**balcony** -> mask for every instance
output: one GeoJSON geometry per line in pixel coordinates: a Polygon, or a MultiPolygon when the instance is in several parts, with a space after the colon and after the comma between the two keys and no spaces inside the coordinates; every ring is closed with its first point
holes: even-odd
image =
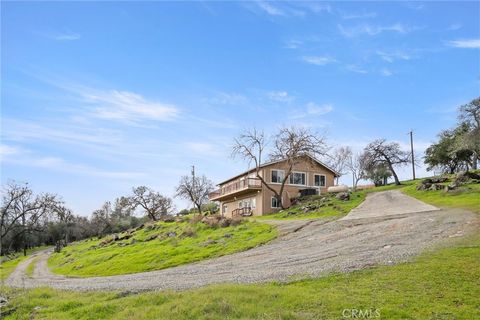
{"type": "Polygon", "coordinates": [[[253,190],[260,190],[262,186],[260,180],[256,178],[243,178],[227,184],[223,186],[219,189],[214,191],[209,194],[209,199],[212,201],[220,201],[232,196],[238,196],[249,192],[253,190]]]}

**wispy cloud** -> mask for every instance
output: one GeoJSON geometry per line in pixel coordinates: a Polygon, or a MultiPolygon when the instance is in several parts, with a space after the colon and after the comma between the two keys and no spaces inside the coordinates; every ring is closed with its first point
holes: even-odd
{"type": "Polygon", "coordinates": [[[213,96],[207,99],[209,103],[213,104],[228,105],[242,105],[247,104],[249,100],[245,95],[233,92],[216,92],[213,96]]]}
{"type": "Polygon", "coordinates": [[[458,48],[480,48],[480,39],[461,39],[457,40],[449,41],[448,44],[450,46],[458,48]]]}
{"type": "Polygon", "coordinates": [[[300,111],[297,110],[291,117],[291,119],[299,119],[304,118],[310,116],[319,116],[327,114],[333,111],[333,105],[329,104],[327,104],[319,105],[312,102],[308,102],[310,103],[307,103],[304,110],[300,111]]]}
{"type": "Polygon", "coordinates": [[[296,49],[300,47],[303,43],[302,41],[298,40],[289,40],[285,42],[284,48],[291,49],[296,49]]]}
{"type": "Polygon", "coordinates": [[[329,56],[303,56],[301,59],[305,62],[311,64],[319,66],[324,66],[328,64],[336,62],[337,61],[333,58],[329,56]]]}
{"type": "Polygon", "coordinates": [[[189,142],[185,144],[185,148],[189,151],[192,156],[200,155],[201,156],[220,156],[224,155],[222,151],[220,150],[216,144],[205,142],[200,142],[196,141],[198,142],[189,142]]]}
{"type": "Polygon", "coordinates": [[[412,58],[411,55],[401,51],[392,51],[390,52],[377,50],[376,53],[381,59],[387,62],[391,63],[395,61],[396,60],[409,60],[412,58]]]}
{"type": "Polygon", "coordinates": [[[413,10],[423,10],[425,8],[425,4],[421,2],[415,1],[405,1],[407,2],[403,2],[406,7],[413,10]]]}
{"type": "Polygon", "coordinates": [[[73,41],[78,40],[81,38],[81,34],[73,32],[63,32],[59,33],[38,33],[45,37],[52,40],[61,41],[73,41]]]}
{"type": "Polygon", "coordinates": [[[272,16],[284,16],[286,15],[284,11],[277,7],[271,4],[270,2],[266,1],[257,1],[256,3],[260,9],[261,9],[266,13],[272,16]]]}
{"type": "Polygon", "coordinates": [[[330,4],[317,2],[311,1],[307,1],[309,2],[298,2],[300,3],[298,4],[314,13],[323,13],[325,12],[330,14],[333,13],[333,9],[331,5],[330,4]]]}
{"type": "Polygon", "coordinates": [[[453,23],[449,26],[448,26],[447,30],[449,31],[453,31],[461,29],[464,26],[461,24],[457,23],[453,23]]]}
{"type": "Polygon", "coordinates": [[[380,74],[383,76],[388,77],[393,75],[394,73],[390,70],[386,68],[384,68],[380,70],[380,74]]]}
{"type": "Polygon", "coordinates": [[[347,20],[358,19],[363,19],[374,18],[378,15],[377,14],[376,12],[364,12],[362,13],[346,13],[342,14],[341,18],[347,20]]]}
{"type": "Polygon", "coordinates": [[[7,157],[21,153],[21,148],[14,146],[4,144],[0,144],[0,159],[3,159],[7,157]]]}
{"type": "Polygon", "coordinates": [[[270,91],[268,92],[267,93],[267,97],[271,100],[279,102],[291,102],[295,99],[293,96],[289,95],[289,93],[285,91],[270,91]]]}
{"type": "Polygon", "coordinates": [[[103,178],[125,179],[129,180],[132,179],[146,177],[145,173],[139,172],[105,170],[82,164],[72,163],[60,157],[50,156],[45,157],[32,157],[16,158],[10,157],[4,161],[17,165],[40,168],[58,172],[65,172],[83,176],[84,175],[103,178]]]}
{"type": "Polygon", "coordinates": [[[112,120],[118,120],[126,122],[137,122],[145,120],[170,121],[178,116],[179,110],[176,106],[146,99],[142,95],[126,91],[111,90],[107,91],[90,91],[80,93],[86,101],[94,105],[93,115],[100,118],[112,120]]]}
{"type": "Polygon", "coordinates": [[[346,37],[353,37],[365,35],[373,36],[378,35],[384,32],[393,32],[401,34],[406,34],[413,30],[414,28],[405,25],[401,23],[397,23],[392,25],[384,26],[365,24],[355,26],[351,27],[346,27],[340,24],[339,23],[338,28],[341,34],[346,37]]]}
{"type": "Polygon", "coordinates": [[[367,74],[368,72],[368,71],[361,67],[357,65],[353,64],[349,64],[345,66],[345,68],[346,70],[351,72],[363,74],[367,74]]]}

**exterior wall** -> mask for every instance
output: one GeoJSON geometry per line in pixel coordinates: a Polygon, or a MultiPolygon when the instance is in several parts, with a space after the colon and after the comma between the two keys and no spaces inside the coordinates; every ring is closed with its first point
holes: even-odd
{"type": "MultiPolygon", "coordinates": [[[[307,158],[298,162],[294,167],[293,171],[306,173],[306,185],[290,185],[288,181],[285,185],[282,200],[286,207],[291,205],[290,199],[298,196],[301,189],[316,187],[314,184],[314,178],[315,174],[325,175],[325,187],[319,188],[321,193],[327,193],[327,188],[334,185],[334,173],[329,170],[320,164],[307,158]]],[[[228,217],[232,217],[232,211],[239,208],[239,202],[245,199],[252,198],[256,198],[256,207],[252,210],[254,215],[264,215],[280,210],[271,207],[271,199],[275,194],[262,184],[261,190],[252,190],[239,196],[233,195],[227,199],[220,202],[220,213],[228,217]],[[223,214],[223,206],[226,205],[226,210],[223,214]]],[[[271,171],[277,169],[286,171],[288,167],[286,162],[280,162],[262,168],[260,174],[272,188],[279,192],[281,185],[280,183],[271,183],[271,171]]],[[[243,178],[239,177],[234,180],[228,182],[220,186],[221,187],[243,178]]],[[[248,177],[246,173],[243,177],[248,177]]]]}
{"type": "Polygon", "coordinates": [[[232,213],[235,209],[239,208],[239,202],[251,198],[255,198],[256,203],[256,207],[251,209],[254,216],[262,215],[263,209],[263,198],[261,190],[255,190],[250,193],[237,197],[233,197],[227,200],[220,202],[220,213],[227,217],[232,217],[232,213]],[[226,210],[223,214],[223,206],[226,206],[226,210]]]}
{"type": "MultiPolygon", "coordinates": [[[[291,205],[290,199],[298,196],[300,191],[300,190],[313,187],[317,188],[319,187],[314,186],[314,175],[316,174],[325,175],[325,187],[320,187],[320,193],[327,193],[327,188],[334,185],[334,175],[332,172],[316,162],[305,160],[295,165],[293,171],[306,173],[306,185],[290,185],[288,179],[284,189],[282,201],[286,207],[291,205]]],[[[271,183],[271,171],[277,169],[286,171],[288,169],[287,164],[285,162],[281,163],[273,164],[264,168],[264,175],[269,185],[278,192],[280,191],[281,184],[271,183]]],[[[263,203],[263,210],[262,214],[268,214],[276,211],[280,209],[271,208],[271,199],[275,194],[265,186],[262,187],[263,203]]]]}

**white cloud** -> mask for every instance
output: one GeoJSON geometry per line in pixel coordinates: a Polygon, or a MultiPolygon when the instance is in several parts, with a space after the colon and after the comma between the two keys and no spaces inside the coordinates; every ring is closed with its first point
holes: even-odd
{"type": "Polygon", "coordinates": [[[410,60],[412,57],[408,54],[405,53],[401,51],[397,51],[389,52],[377,50],[376,53],[381,59],[387,62],[391,63],[395,61],[396,60],[410,60]]]}
{"type": "Polygon", "coordinates": [[[400,23],[397,23],[389,26],[382,26],[365,24],[352,27],[345,27],[341,25],[338,25],[338,28],[341,34],[346,37],[354,37],[364,35],[374,36],[380,34],[384,32],[395,32],[401,34],[405,34],[414,29],[404,25],[400,23]]]}
{"type": "Polygon", "coordinates": [[[292,96],[287,93],[289,92],[283,91],[271,91],[267,92],[267,97],[271,100],[281,102],[290,102],[294,100],[295,98],[292,96]]]}
{"type": "Polygon", "coordinates": [[[289,40],[287,41],[286,42],[284,48],[291,49],[296,49],[300,47],[303,43],[302,41],[296,40],[289,40]]]}
{"type": "Polygon", "coordinates": [[[0,156],[3,157],[16,154],[20,152],[20,149],[17,147],[1,144],[0,147],[0,156]]]}
{"type": "Polygon", "coordinates": [[[332,8],[329,4],[316,2],[311,1],[309,2],[302,2],[301,5],[306,8],[315,13],[321,13],[326,12],[330,14],[333,12],[332,8]]]}
{"type": "Polygon", "coordinates": [[[278,8],[274,6],[270,3],[267,1],[260,1],[256,2],[259,7],[260,8],[265,12],[270,15],[275,16],[284,16],[285,14],[285,12],[278,8]]]}
{"type": "Polygon", "coordinates": [[[381,75],[384,76],[389,77],[387,76],[392,76],[394,73],[388,69],[386,68],[384,68],[380,70],[381,75]]]}
{"type": "Polygon", "coordinates": [[[93,115],[100,118],[114,120],[119,120],[127,122],[137,122],[143,120],[147,120],[168,121],[173,119],[178,116],[179,111],[176,106],[149,100],[138,94],[126,91],[109,90],[111,91],[89,92],[83,92],[82,95],[86,101],[95,105],[93,115]]]}
{"type": "Polygon", "coordinates": [[[329,104],[318,105],[312,102],[310,102],[306,104],[305,110],[301,111],[296,111],[291,117],[291,119],[299,119],[304,118],[310,116],[319,116],[327,114],[333,111],[333,105],[329,104]]]}
{"type": "Polygon", "coordinates": [[[357,65],[351,64],[345,66],[345,69],[351,72],[363,74],[367,74],[369,72],[367,71],[361,67],[357,65]]]}
{"type": "Polygon", "coordinates": [[[60,33],[38,33],[45,37],[52,40],[63,41],[73,41],[78,40],[81,38],[81,34],[73,32],[64,32],[60,33]]]}
{"type": "Polygon", "coordinates": [[[39,158],[29,158],[10,160],[7,162],[25,166],[42,168],[55,171],[71,173],[81,175],[85,175],[104,178],[128,179],[145,177],[145,174],[140,172],[116,171],[103,170],[91,166],[80,164],[70,163],[59,157],[41,157],[39,158]]]}
{"type": "Polygon", "coordinates": [[[454,40],[449,42],[448,44],[453,47],[460,48],[480,48],[480,39],[461,39],[457,40],[454,40]]]}
{"type": "Polygon", "coordinates": [[[337,61],[333,58],[328,56],[305,56],[301,58],[303,59],[302,60],[307,63],[319,66],[323,66],[337,61]]]}

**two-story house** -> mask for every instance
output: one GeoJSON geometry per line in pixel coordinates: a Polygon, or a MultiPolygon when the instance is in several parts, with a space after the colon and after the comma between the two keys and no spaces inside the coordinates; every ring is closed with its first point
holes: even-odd
{"type": "MultiPolygon", "coordinates": [[[[225,216],[230,217],[237,214],[250,215],[265,215],[279,210],[281,206],[274,193],[265,186],[261,182],[256,176],[256,169],[254,168],[226,180],[218,184],[219,189],[211,193],[209,197],[211,201],[218,201],[220,204],[220,213],[225,216]]],[[[292,172],[286,182],[282,196],[282,201],[285,207],[290,206],[291,200],[299,196],[302,190],[310,189],[309,191],[315,190],[320,194],[326,192],[327,188],[334,185],[334,180],[339,174],[320,161],[310,156],[305,155],[296,159],[292,172]]],[[[279,192],[283,180],[288,169],[288,164],[286,160],[280,160],[262,164],[259,169],[259,174],[271,188],[279,192]]]]}

